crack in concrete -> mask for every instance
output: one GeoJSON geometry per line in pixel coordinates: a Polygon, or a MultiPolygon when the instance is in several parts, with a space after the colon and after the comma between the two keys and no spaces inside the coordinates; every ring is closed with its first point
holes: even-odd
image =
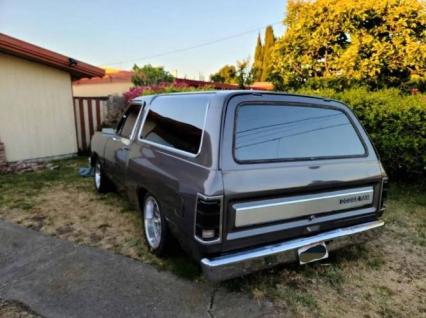
{"type": "Polygon", "coordinates": [[[210,318],[214,318],[215,317],[213,312],[213,308],[216,294],[218,290],[218,287],[215,287],[212,292],[210,298],[209,306],[207,312],[210,318]]]}

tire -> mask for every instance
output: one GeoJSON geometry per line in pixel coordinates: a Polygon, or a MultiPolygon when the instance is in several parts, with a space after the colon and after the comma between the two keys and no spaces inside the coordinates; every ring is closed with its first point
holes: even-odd
{"type": "Polygon", "coordinates": [[[156,198],[151,194],[147,193],[144,198],[143,202],[142,211],[142,215],[144,227],[144,235],[145,241],[151,253],[152,253],[158,256],[163,256],[165,255],[169,245],[169,237],[170,237],[166,219],[156,198]]]}
{"type": "Polygon", "coordinates": [[[94,184],[95,190],[99,193],[105,193],[110,192],[112,188],[112,184],[111,182],[105,174],[101,163],[99,160],[96,160],[94,166],[94,184]]]}

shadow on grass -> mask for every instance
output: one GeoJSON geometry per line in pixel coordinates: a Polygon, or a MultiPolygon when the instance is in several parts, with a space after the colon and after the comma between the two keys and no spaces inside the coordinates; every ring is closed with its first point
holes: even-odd
{"type": "Polygon", "coordinates": [[[198,263],[191,258],[178,246],[168,255],[167,260],[169,264],[166,268],[178,276],[185,279],[192,280],[198,280],[202,278],[202,274],[201,269],[198,263]]]}

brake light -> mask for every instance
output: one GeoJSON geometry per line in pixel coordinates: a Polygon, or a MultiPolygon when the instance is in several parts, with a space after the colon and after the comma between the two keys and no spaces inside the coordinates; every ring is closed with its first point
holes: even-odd
{"type": "Polygon", "coordinates": [[[197,197],[197,201],[195,215],[195,237],[200,241],[207,243],[220,241],[221,229],[221,221],[222,201],[221,197],[205,197],[200,195],[197,197]]]}
{"type": "Polygon", "coordinates": [[[384,210],[385,208],[385,203],[387,199],[388,195],[389,186],[388,179],[386,176],[382,181],[382,192],[380,206],[380,210],[384,210]]]}

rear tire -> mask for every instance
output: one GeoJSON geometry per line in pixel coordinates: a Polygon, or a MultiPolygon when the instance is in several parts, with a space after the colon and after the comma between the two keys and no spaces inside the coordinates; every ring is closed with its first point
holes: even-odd
{"type": "Polygon", "coordinates": [[[165,218],[164,213],[161,209],[160,205],[156,199],[152,194],[148,193],[144,197],[142,209],[142,214],[144,226],[144,236],[145,240],[150,252],[158,256],[163,256],[165,255],[170,242],[169,241],[170,237],[166,219],[165,218]]]}
{"type": "Polygon", "coordinates": [[[99,193],[106,193],[112,190],[112,184],[111,182],[105,174],[103,170],[103,167],[100,161],[96,159],[94,166],[94,182],[95,190],[99,193]]]}

